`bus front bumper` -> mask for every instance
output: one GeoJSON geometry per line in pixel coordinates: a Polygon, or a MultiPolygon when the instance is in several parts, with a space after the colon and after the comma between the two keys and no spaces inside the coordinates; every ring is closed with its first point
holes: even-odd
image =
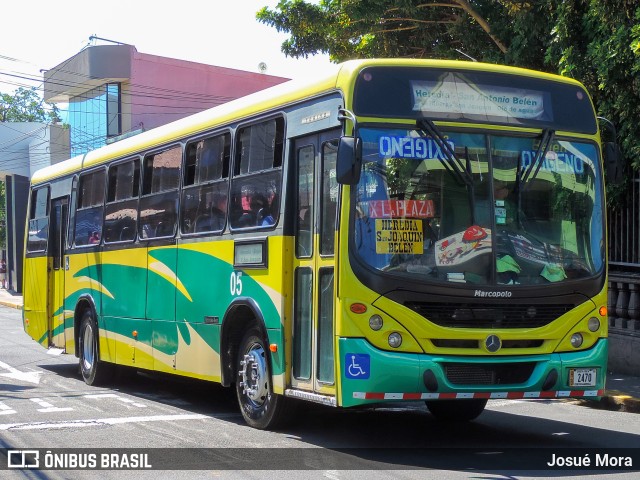
{"type": "Polygon", "coordinates": [[[346,407],[385,401],[438,400],[474,398],[499,399],[547,399],[576,397],[597,399],[604,394],[608,348],[608,339],[601,339],[589,350],[548,354],[519,356],[514,355],[506,356],[491,355],[483,356],[443,356],[403,353],[379,350],[362,338],[341,338],[339,342],[341,386],[340,405],[346,407]]]}

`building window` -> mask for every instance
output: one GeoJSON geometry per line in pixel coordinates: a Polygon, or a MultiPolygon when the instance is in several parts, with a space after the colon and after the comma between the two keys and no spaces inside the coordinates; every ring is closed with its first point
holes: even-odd
{"type": "Polygon", "coordinates": [[[71,152],[72,156],[80,155],[105,145],[107,138],[121,134],[121,99],[119,82],[100,86],[85,93],[81,96],[72,98],[69,104],[69,115],[68,122],[70,126],[71,152]]]}
{"type": "Polygon", "coordinates": [[[106,88],[107,88],[106,94],[107,100],[107,137],[117,136],[121,134],[121,114],[120,107],[121,103],[120,94],[120,83],[113,83],[111,84],[107,84],[106,88]]]}

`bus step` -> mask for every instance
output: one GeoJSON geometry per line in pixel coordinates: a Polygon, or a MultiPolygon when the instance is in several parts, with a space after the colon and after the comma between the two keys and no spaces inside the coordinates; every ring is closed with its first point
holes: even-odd
{"type": "Polygon", "coordinates": [[[337,406],[336,398],[331,396],[323,395],[318,394],[300,390],[286,389],[285,392],[285,396],[292,397],[313,402],[335,407],[337,406]]]}

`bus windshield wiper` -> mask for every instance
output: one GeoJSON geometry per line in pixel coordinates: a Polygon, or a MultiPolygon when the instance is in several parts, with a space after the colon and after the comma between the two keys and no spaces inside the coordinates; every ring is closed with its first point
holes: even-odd
{"type": "Polygon", "coordinates": [[[419,130],[425,133],[435,141],[445,158],[438,158],[443,167],[461,184],[470,188],[474,187],[471,175],[468,154],[466,160],[466,166],[457,156],[455,152],[432,121],[421,117],[416,123],[419,130]]]}
{"type": "Polygon", "coordinates": [[[424,118],[419,118],[416,123],[418,131],[425,133],[435,141],[445,158],[438,157],[438,159],[445,169],[462,185],[466,186],[468,192],[469,206],[470,204],[471,225],[475,224],[475,196],[473,180],[470,161],[467,147],[465,147],[465,163],[457,156],[454,150],[431,120],[424,118]]]}
{"type": "Polygon", "coordinates": [[[533,159],[531,163],[523,173],[522,170],[522,161],[520,155],[518,162],[517,181],[518,189],[519,191],[526,190],[527,186],[527,181],[536,177],[542,165],[544,159],[554,139],[555,131],[550,129],[544,129],[540,143],[533,159]]]}
{"type": "Polygon", "coordinates": [[[531,163],[523,172],[523,157],[522,152],[518,157],[518,162],[516,172],[516,181],[517,209],[516,217],[519,227],[523,228],[522,223],[522,219],[520,215],[522,202],[522,194],[528,187],[526,183],[528,180],[536,177],[542,165],[544,159],[554,139],[555,131],[550,129],[543,129],[542,136],[539,146],[531,163]]]}

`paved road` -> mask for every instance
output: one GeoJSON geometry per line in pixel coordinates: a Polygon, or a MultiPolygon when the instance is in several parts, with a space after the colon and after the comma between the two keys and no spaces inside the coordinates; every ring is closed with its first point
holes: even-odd
{"type": "MultiPolygon", "coordinates": [[[[244,425],[231,391],[211,384],[152,374],[129,373],[107,388],[95,388],[85,385],[78,374],[76,358],[65,355],[51,356],[23,333],[19,311],[0,307],[0,448],[25,449],[100,448],[99,453],[125,448],[138,453],[142,447],[172,450],[152,450],[152,465],[181,469],[171,473],[172,478],[202,478],[203,472],[187,471],[207,461],[207,478],[330,478],[334,479],[389,478],[389,469],[398,478],[491,478],[516,472],[518,478],[539,478],[533,467],[551,460],[552,453],[580,456],[618,449],[633,448],[634,456],[640,448],[640,415],[628,413],[593,409],[567,402],[529,401],[492,401],[478,421],[468,424],[443,424],[433,420],[422,403],[380,405],[366,409],[340,410],[305,404],[304,412],[293,425],[279,432],[257,431],[244,425]]],[[[152,476],[152,472],[109,472],[11,471],[11,478],[122,478],[152,476]]],[[[611,478],[635,478],[631,472],[611,474],[611,478]]],[[[591,472],[585,471],[574,476],[582,479],[591,472]]],[[[564,477],[571,472],[554,471],[564,477]]]]}

